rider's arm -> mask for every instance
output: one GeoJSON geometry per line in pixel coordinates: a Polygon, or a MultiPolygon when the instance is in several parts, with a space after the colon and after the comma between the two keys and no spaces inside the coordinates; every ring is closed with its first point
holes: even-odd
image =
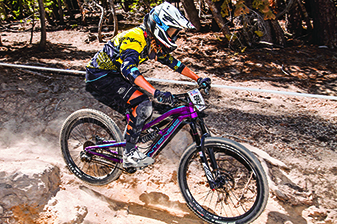
{"type": "Polygon", "coordinates": [[[134,84],[135,83],[138,86],[142,88],[151,94],[154,95],[156,89],[141,75],[139,75],[135,80],[134,84]]]}
{"type": "Polygon", "coordinates": [[[165,54],[167,55],[158,56],[157,59],[159,62],[168,66],[175,71],[180,73],[185,76],[190,78],[193,80],[197,81],[200,77],[193,72],[187,67],[182,63],[169,54],[165,54]]]}
{"type": "Polygon", "coordinates": [[[123,61],[121,67],[121,72],[124,77],[132,83],[133,83],[142,88],[151,94],[154,95],[155,89],[141,74],[137,67],[139,63],[139,53],[136,51],[131,49],[127,49],[129,50],[124,51],[122,56],[121,58],[123,61]]]}
{"type": "Polygon", "coordinates": [[[187,67],[185,65],[185,67],[182,72],[181,74],[194,80],[195,81],[197,81],[200,77],[197,75],[187,67]]]}

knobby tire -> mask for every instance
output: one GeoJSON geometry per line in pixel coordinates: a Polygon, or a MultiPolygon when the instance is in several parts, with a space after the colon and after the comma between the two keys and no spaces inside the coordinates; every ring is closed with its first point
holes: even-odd
{"type": "MultiPolygon", "coordinates": [[[[86,146],[92,146],[97,144],[97,139],[114,140],[118,142],[123,141],[123,138],[120,130],[113,120],[108,116],[102,112],[91,109],[83,109],[75,112],[67,118],[62,127],[60,135],[60,144],[64,160],[70,171],[74,173],[77,177],[86,182],[95,185],[105,185],[117,179],[121,175],[122,163],[116,163],[102,157],[90,154],[86,154],[84,150],[86,146]]],[[[111,156],[111,152],[101,149],[95,152],[111,156]]],[[[120,146],[119,148],[113,148],[118,151],[118,156],[121,158],[123,150],[120,146]]]]}
{"type": "Polygon", "coordinates": [[[205,141],[206,156],[208,157],[209,166],[211,167],[208,153],[208,149],[213,149],[217,164],[219,169],[218,172],[211,170],[215,180],[221,185],[213,191],[210,187],[200,160],[199,151],[194,143],[187,148],[181,158],[178,171],[178,180],[180,189],[187,203],[187,206],[198,216],[202,219],[210,223],[242,223],[246,224],[255,220],[263,211],[267,203],[269,190],[265,173],[259,161],[250,151],[240,144],[231,140],[222,138],[208,137],[205,141]]]}

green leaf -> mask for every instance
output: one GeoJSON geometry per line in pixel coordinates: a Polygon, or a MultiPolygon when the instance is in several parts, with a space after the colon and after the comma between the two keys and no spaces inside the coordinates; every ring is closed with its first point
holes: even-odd
{"type": "Polygon", "coordinates": [[[258,31],[253,32],[258,35],[260,37],[261,37],[265,34],[263,32],[258,30],[258,31]]]}

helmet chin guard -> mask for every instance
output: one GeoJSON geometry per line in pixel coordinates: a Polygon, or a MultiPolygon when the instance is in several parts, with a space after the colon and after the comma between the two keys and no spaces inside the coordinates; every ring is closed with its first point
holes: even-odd
{"type": "Polygon", "coordinates": [[[177,39],[179,31],[185,29],[195,29],[192,23],[183,16],[179,10],[168,2],[165,2],[152,9],[150,13],[144,19],[144,23],[148,30],[149,29],[152,35],[156,40],[158,44],[162,47],[164,53],[169,53],[175,50],[177,46],[175,42],[177,39]]]}

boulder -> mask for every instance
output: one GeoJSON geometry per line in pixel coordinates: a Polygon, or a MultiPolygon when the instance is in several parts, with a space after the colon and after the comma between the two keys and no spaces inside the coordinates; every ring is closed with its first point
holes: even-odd
{"type": "Polygon", "coordinates": [[[6,210],[10,210],[14,208],[31,206],[37,209],[37,211],[42,210],[52,196],[53,196],[59,191],[60,177],[60,171],[58,167],[42,161],[36,160],[30,160],[26,161],[0,162],[0,208],[6,210]]]}

